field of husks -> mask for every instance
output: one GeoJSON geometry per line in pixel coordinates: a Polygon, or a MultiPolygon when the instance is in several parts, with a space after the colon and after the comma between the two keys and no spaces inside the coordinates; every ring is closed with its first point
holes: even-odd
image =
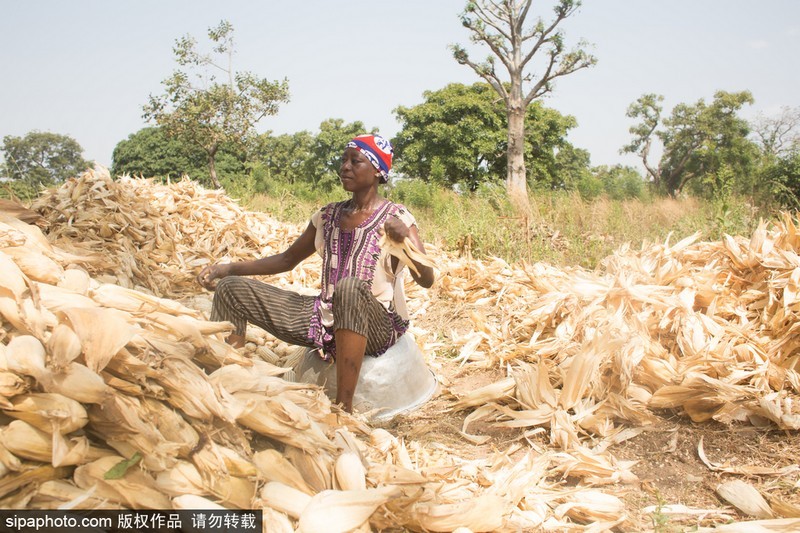
{"type": "MultiPolygon", "coordinates": [[[[614,447],[627,440],[648,438],[642,431],[668,413],[730,425],[779,430],[796,439],[800,416],[800,227],[791,215],[760,226],[751,237],[702,243],[698,234],[677,242],[620,248],[596,270],[473,260],[430,248],[438,279],[430,291],[407,285],[415,335],[435,369],[437,358],[479,371],[503,369],[506,377],[446,402],[449,413],[463,413],[463,447],[491,445],[491,451],[471,459],[452,447],[404,439],[337,409],[318,387],[283,380],[299,352],[256,330],[248,330],[248,346],[237,352],[222,341],[232,326],[207,320],[209,296],[193,279],[210,262],[253,258],[283,250],[303,229],[243,209],[222,192],[206,190],[187,179],[166,185],[125,177],[113,179],[100,167],[43,194],[28,209],[0,208],[0,508],[262,509],[270,531],[639,531],[621,495],[637,483],[632,462],[615,458],[614,447]],[[441,327],[424,317],[440,307],[459,315],[468,327],[441,327]],[[502,441],[479,428],[512,428],[512,436],[502,441]]],[[[780,479],[796,493],[800,486],[800,467],[717,463],[706,458],[701,441],[696,452],[707,468],[726,475],[716,489],[720,506],[700,512],[667,500],[653,514],[690,517],[697,531],[784,531],[800,529],[799,500],[753,487],[752,477],[780,479]]],[[[313,293],[319,280],[319,259],[313,259],[269,282],[313,293]]]]}

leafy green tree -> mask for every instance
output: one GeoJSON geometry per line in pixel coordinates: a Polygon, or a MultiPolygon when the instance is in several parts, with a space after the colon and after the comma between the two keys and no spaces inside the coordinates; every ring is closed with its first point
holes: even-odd
{"type": "MultiPolygon", "coordinates": [[[[169,136],[162,127],[145,127],[117,144],[112,155],[112,174],[117,175],[125,174],[170,179],[186,175],[204,184],[211,183],[205,153],[195,145],[187,144],[179,138],[169,136]]],[[[221,147],[216,157],[217,162],[216,166],[222,170],[225,175],[241,175],[246,171],[244,162],[246,155],[242,150],[235,151],[226,145],[221,147]]]]}
{"type": "Polygon", "coordinates": [[[612,166],[600,166],[592,169],[592,173],[602,184],[604,193],[611,198],[617,200],[621,200],[631,198],[641,198],[645,192],[645,183],[643,178],[639,171],[634,167],[617,164],[612,166]]]}
{"type": "Polygon", "coordinates": [[[338,172],[343,151],[347,142],[357,135],[375,131],[366,129],[361,121],[345,123],[343,119],[327,119],[320,124],[319,132],[315,135],[307,131],[272,136],[269,132],[258,137],[253,159],[267,175],[267,179],[290,184],[303,182],[329,190],[338,185],[338,172]]]}
{"type": "Polygon", "coordinates": [[[525,163],[526,110],[533,101],[551,91],[555,80],[596,63],[596,59],[584,50],[584,42],[571,50],[566,49],[563,32],[558,29],[559,24],[575,13],[582,3],[578,0],[558,0],[553,9],[555,17],[546,23],[540,18],[526,30],[525,26],[533,0],[469,0],[461,16],[462,23],[471,33],[471,41],[490,47],[491,55],[483,62],[474,62],[463,47],[456,45],[451,49],[457,62],[468,66],[494,89],[503,101],[507,116],[507,162],[506,187],[513,205],[524,214],[531,212],[527,191],[527,175],[525,163]],[[508,74],[504,80],[496,69],[497,59],[508,74]]]}
{"type": "Polygon", "coordinates": [[[747,91],[732,93],[718,90],[711,104],[706,104],[702,98],[695,105],[677,104],[668,119],[661,119],[663,96],[646,93],[629,107],[627,116],[641,121],[629,129],[634,140],[621,151],[639,155],[655,187],[673,196],[679,194],[690,183],[697,192],[703,187],[714,189],[723,184],[718,180],[735,181],[740,188],[749,187],[748,180],[752,178],[756,153],[754,143],[748,139],[749,124],[737,115],[742,106],[754,102],[751,93],[747,91]],[[648,159],[655,139],[661,142],[662,154],[656,167],[648,159]]]}
{"type": "Polygon", "coordinates": [[[253,158],[263,169],[266,173],[266,178],[274,181],[291,184],[311,179],[310,175],[313,171],[313,159],[314,137],[308,130],[294,133],[274,136],[269,132],[258,136],[253,153],[253,158]]]}
{"type": "MultiPolygon", "coordinates": [[[[401,106],[394,110],[402,127],[394,141],[398,171],[408,176],[451,186],[457,184],[474,191],[482,182],[502,180],[507,168],[507,118],[505,109],[492,88],[486,82],[469,85],[453,83],[439,90],[424,92],[424,102],[412,107],[401,106]]],[[[525,155],[529,163],[527,180],[530,184],[552,188],[563,186],[558,172],[557,153],[568,146],[565,136],[568,130],[576,125],[575,119],[543,106],[538,101],[526,109],[525,155]]]]}
{"type": "Polygon", "coordinates": [[[148,177],[178,178],[185,175],[197,178],[203,171],[207,172],[205,155],[202,150],[193,145],[185,145],[180,139],[167,135],[163,127],[145,127],[117,144],[112,155],[112,174],[117,175],[127,174],[148,177]]]}
{"type": "Polygon", "coordinates": [[[221,187],[216,170],[216,156],[220,149],[227,145],[233,150],[244,150],[254,135],[256,124],[265,116],[277,114],[279,103],[288,101],[288,81],[271,81],[257,77],[249,72],[234,72],[232,64],[233,48],[233,27],[228,21],[222,21],[217,27],[209,29],[208,36],[213,45],[213,53],[203,55],[197,51],[197,44],[194,38],[187,36],[177,40],[174,50],[177,64],[188,69],[175,71],[171,77],[163,81],[165,93],[158,96],[151,95],[148,103],[144,107],[144,118],[162,126],[169,135],[181,139],[184,143],[195,145],[205,153],[211,181],[214,187],[221,187]],[[214,71],[222,72],[227,78],[219,82],[214,71]],[[192,68],[195,72],[195,77],[189,76],[192,68]]]}
{"type": "Polygon", "coordinates": [[[86,170],[92,164],[82,158],[83,150],[79,143],[70,136],[48,132],[31,131],[22,137],[6,136],[3,139],[2,151],[4,155],[7,173],[9,178],[23,182],[32,187],[48,186],[59,183],[86,170]]]}
{"type": "Polygon", "coordinates": [[[338,174],[344,149],[347,143],[355,136],[366,133],[377,133],[374,128],[367,130],[362,122],[358,121],[346,124],[343,119],[332,119],[324,120],[320,125],[320,131],[315,137],[312,152],[313,156],[312,161],[311,178],[315,185],[319,185],[328,190],[338,185],[338,174]]]}

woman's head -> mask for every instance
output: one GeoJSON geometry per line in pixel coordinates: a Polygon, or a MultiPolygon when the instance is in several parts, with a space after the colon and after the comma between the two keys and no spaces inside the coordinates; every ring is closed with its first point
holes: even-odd
{"type": "Polygon", "coordinates": [[[380,179],[380,183],[386,183],[388,180],[388,174],[392,165],[393,150],[391,145],[388,140],[379,135],[365,134],[357,136],[347,143],[346,148],[352,148],[357,150],[365,156],[378,172],[380,179]]]}

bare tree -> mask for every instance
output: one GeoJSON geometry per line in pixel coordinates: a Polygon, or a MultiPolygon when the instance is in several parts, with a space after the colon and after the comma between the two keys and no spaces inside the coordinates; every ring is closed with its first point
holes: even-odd
{"type": "Polygon", "coordinates": [[[792,109],[785,105],[777,116],[767,117],[760,113],[753,123],[753,130],[764,153],[771,156],[780,157],[800,150],[800,108],[792,109]]]}
{"type": "Polygon", "coordinates": [[[582,3],[578,0],[559,0],[554,7],[555,17],[547,24],[539,17],[531,27],[525,28],[533,0],[477,0],[468,2],[461,16],[462,24],[471,31],[470,39],[475,43],[487,45],[492,53],[484,62],[474,62],[463,47],[456,45],[452,47],[454,58],[461,64],[467,65],[491,85],[504,101],[508,119],[508,158],[506,188],[510,198],[517,211],[526,216],[530,213],[524,156],[525,112],[531,102],[553,90],[553,80],[596,64],[596,58],[585,51],[586,43],[581,42],[572,50],[566,50],[563,33],[557,28],[561,22],[576,12],[582,3]],[[495,68],[497,59],[509,76],[504,80],[495,68]],[[532,73],[533,59],[541,57],[541,71],[532,73]]]}

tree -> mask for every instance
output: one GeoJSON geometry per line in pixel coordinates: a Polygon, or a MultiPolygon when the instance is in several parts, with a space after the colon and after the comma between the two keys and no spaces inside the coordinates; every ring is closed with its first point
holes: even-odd
{"type": "Polygon", "coordinates": [[[343,119],[331,119],[324,120],[320,125],[318,134],[314,135],[307,131],[273,136],[269,133],[259,136],[254,160],[263,167],[269,178],[286,183],[306,182],[329,190],[338,184],[338,173],[342,156],[346,143],[359,134],[374,132],[374,129],[367,131],[361,121],[345,123],[343,119]]]}
{"type": "Polygon", "coordinates": [[[341,119],[327,119],[320,124],[320,131],[315,137],[312,150],[313,157],[309,176],[314,184],[321,185],[325,188],[330,189],[339,182],[338,175],[343,152],[347,143],[357,135],[367,133],[376,133],[375,129],[366,130],[364,124],[359,121],[346,123],[341,119]]]}
{"type": "MultiPolygon", "coordinates": [[[[170,137],[161,126],[143,128],[117,144],[112,155],[112,174],[117,175],[127,174],[161,178],[179,178],[186,175],[204,184],[210,184],[210,179],[205,152],[195,145],[189,144],[177,137],[170,137]]],[[[244,162],[245,154],[241,151],[233,151],[224,144],[216,155],[216,167],[230,174],[242,174],[245,170],[244,162]]]]}
{"type": "Polygon", "coordinates": [[[617,164],[612,166],[600,166],[592,169],[592,174],[602,185],[603,192],[611,198],[617,200],[621,200],[629,198],[640,198],[644,192],[644,181],[637,168],[617,164]]]}
{"type": "Polygon", "coordinates": [[[10,179],[21,181],[33,187],[48,186],[59,183],[86,170],[92,164],[82,158],[83,150],[79,143],[70,136],[48,132],[31,131],[23,137],[9,136],[4,136],[2,150],[6,163],[6,170],[10,179]]]}
{"type": "Polygon", "coordinates": [[[264,169],[267,178],[274,181],[291,184],[307,180],[312,171],[314,137],[309,131],[301,131],[291,134],[283,134],[275,136],[268,132],[259,136],[254,151],[254,161],[264,169]]]}
{"type": "Polygon", "coordinates": [[[673,196],[679,194],[687,184],[717,186],[717,179],[738,179],[742,186],[752,176],[755,153],[753,143],[747,139],[749,128],[747,122],[736,115],[742,106],[754,102],[751,93],[747,91],[732,93],[718,90],[712,103],[707,105],[702,98],[695,105],[677,104],[668,119],[661,119],[663,95],[645,94],[629,107],[626,115],[641,121],[629,129],[633,137],[632,142],[621,149],[623,153],[634,153],[640,156],[644,166],[655,187],[673,196]],[[656,167],[649,159],[654,139],[659,139],[663,152],[656,167]]]}
{"type": "Polygon", "coordinates": [[[179,178],[185,174],[196,178],[206,165],[205,153],[199,148],[193,145],[187,145],[178,138],[168,136],[163,127],[145,127],[117,144],[112,155],[112,174],[117,175],[127,174],[154,177],[179,178]]]}
{"type": "Polygon", "coordinates": [[[506,187],[510,198],[517,210],[524,214],[531,212],[527,194],[524,148],[526,108],[536,99],[553,90],[554,80],[595,64],[597,60],[585,51],[583,42],[569,52],[565,46],[563,33],[557,29],[560,23],[576,12],[582,3],[578,0],[558,0],[554,8],[555,17],[546,24],[540,17],[528,30],[524,27],[530,12],[532,0],[477,0],[468,2],[461,16],[462,24],[470,31],[473,42],[487,45],[492,53],[484,62],[474,62],[463,47],[456,45],[452,47],[455,60],[469,67],[490,84],[505,104],[508,122],[506,187]],[[499,59],[508,75],[507,84],[495,70],[495,59],[499,59]],[[536,58],[544,58],[539,73],[534,74],[531,62],[536,58]]]}
{"type": "Polygon", "coordinates": [[[198,53],[195,39],[189,35],[177,40],[174,50],[177,63],[181,66],[196,70],[194,83],[190,78],[190,72],[178,70],[169,78],[163,81],[165,93],[159,96],[150,95],[149,102],[143,107],[144,118],[164,127],[168,134],[200,148],[206,155],[210,178],[214,187],[221,187],[215,167],[217,151],[224,145],[245,149],[254,134],[254,127],[265,116],[276,114],[280,103],[288,101],[288,82],[263,80],[248,72],[234,72],[232,64],[233,48],[233,28],[229,22],[223,20],[217,27],[208,29],[208,36],[214,45],[212,54],[203,54],[198,53]],[[224,73],[227,78],[219,83],[211,68],[224,73]],[[219,62],[218,55],[224,59],[223,63],[219,62]]]}
{"type": "Polygon", "coordinates": [[[760,113],[751,126],[763,153],[767,156],[784,158],[800,151],[800,108],[792,109],[788,107],[783,107],[779,115],[774,117],[767,117],[760,113]]]}
{"type": "MultiPolygon", "coordinates": [[[[506,172],[507,118],[504,107],[491,87],[485,83],[476,83],[470,86],[454,83],[439,90],[424,92],[424,102],[412,107],[398,107],[394,112],[401,124],[401,129],[394,141],[398,171],[409,176],[450,186],[457,184],[471,190],[477,189],[480,184],[489,181],[502,180],[506,172]]],[[[529,184],[557,188],[561,178],[557,175],[556,152],[567,145],[566,132],[576,124],[573,117],[563,115],[536,102],[527,108],[525,146],[529,184]]]]}

